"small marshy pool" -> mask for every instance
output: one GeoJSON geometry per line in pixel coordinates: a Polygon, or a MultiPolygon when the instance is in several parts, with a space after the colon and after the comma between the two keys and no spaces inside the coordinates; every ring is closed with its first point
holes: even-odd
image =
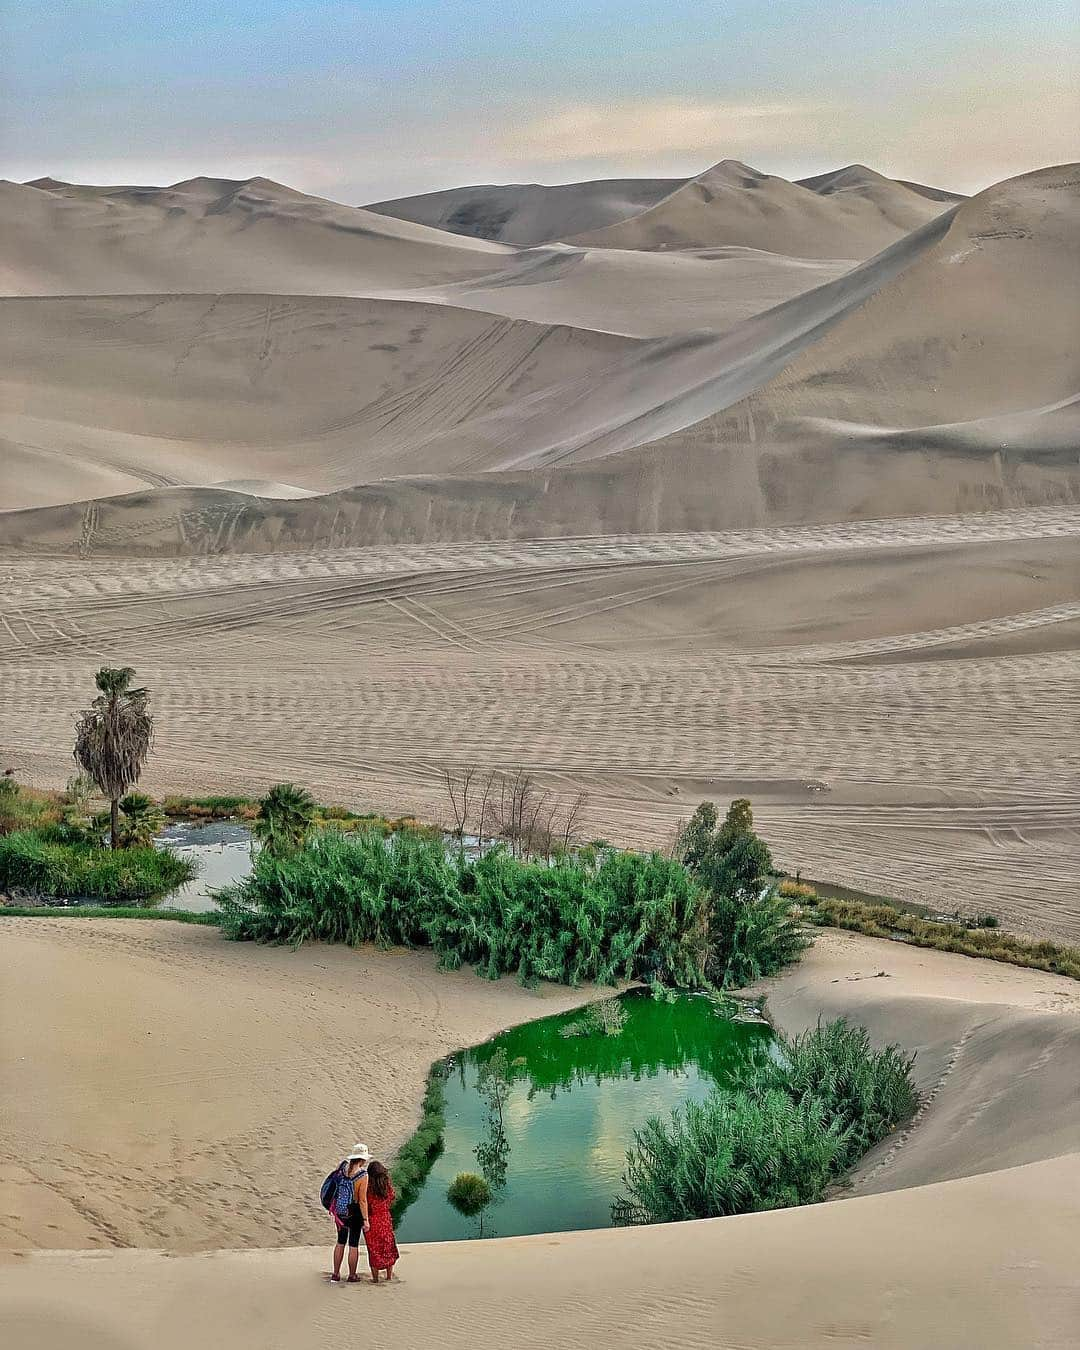
{"type": "Polygon", "coordinates": [[[167,849],[195,862],[198,870],[193,880],[167,894],[158,904],[157,908],[204,912],[216,910],[217,906],[209,892],[240,881],[250,874],[253,864],[253,840],[250,829],[246,825],[235,822],[177,822],[168,825],[154,840],[156,846],[167,849]]]}
{"type": "Polygon", "coordinates": [[[417,1196],[399,1220],[398,1235],[404,1241],[421,1242],[563,1231],[611,1226],[611,1205],[620,1192],[627,1148],[650,1116],[667,1115],[674,1106],[705,1098],[714,1086],[729,1083],[757,1058],[773,1055],[774,1035],[765,1022],[733,1020],[719,1003],[705,995],[676,994],[672,1001],[654,999],[648,991],[636,990],[619,997],[627,1018],[619,1034],[564,1035],[569,1025],[581,1022],[587,1010],[554,1016],[513,1028],[482,1045],[450,1057],[439,1066],[446,1094],[444,1147],[417,1196]],[[485,1175],[492,1192],[491,1203],[476,1217],[463,1217],[447,1202],[447,1186],[461,1171],[485,1175]],[[483,1070],[497,1057],[507,1076],[501,1128],[483,1091],[483,1070]]]}

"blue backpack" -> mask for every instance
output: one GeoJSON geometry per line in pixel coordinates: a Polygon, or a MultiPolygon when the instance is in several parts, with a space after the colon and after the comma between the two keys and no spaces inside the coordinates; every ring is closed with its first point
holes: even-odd
{"type": "Polygon", "coordinates": [[[349,1205],[353,1202],[355,1177],[347,1177],[347,1161],[343,1161],[325,1178],[320,1190],[320,1200],[324,1208],[337,1220],[343,1221],[347,1216],[349,1205]]]}

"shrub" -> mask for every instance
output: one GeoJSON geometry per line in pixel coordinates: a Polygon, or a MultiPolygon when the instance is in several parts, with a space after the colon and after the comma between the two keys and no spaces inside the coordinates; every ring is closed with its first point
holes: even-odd
{"type": "Polygon", "coordinates": [[[315,803],[307,790],[290,783],[279,783],[271,787],[259,803],[259,812],[251,831],[260,842],[264,853],[279,858],[286,857],[301,849],[311,830],[315,813],[315,803]]]}
{"type": "Polygon", "coordinates": [[[62,809],[55,795],[20,786],[12,776],[2,776],[0,780],[0,836],[11,832],[57,822],[61,819],[62,809]]]}
{"type": "Polygon", "coordinates": [[[821,1199],[845,1149],[840,1125],[828,1119],[823,1104],[815,1100],[794,1101],[786,1092],[770,1089],[754,1094],[718,1088],[707,1100],[675,1109],[667,1122],[653,1117],[635,1136],[635,1145],[628,1154],[624,1185],[628,1195],[616,1201],[612,1213],[615,1224],[671,1222],[812,1203],[821,1199]]]}
{"type": "Polygon", "coordinates": [[[674,853],[709,892],[711,903],[708,973],[712,981],[722,987],[741,987],[776,972],[797,959],[811,941],[798,918],[794,895],[783,887],[777,888],[767,884],[773,861],[766,843],[754,833],[751,805],[747,799],[735,799],[721,824],[714,803],[702,802],[689,821],[678,831],[674,853]]]}
{"type": "Polygon", "coordinates": [[[467,1217],[477,1216],[491,1201],[491,1192],[488,1182],[481,1176],[475,1173],[461,1172],[454,1177],[447,1190],[447,1200],[458,1212],[467,1217]]]}
{"type": "Polygon", "coordinates": [[[135,848],[113,851],[86,842],[65,842],[63,825],[37,831],[18,831],[0,838],[0,890],[25,892],[30,895],[59,899],[89,898],[111,905],[125,905],[156,898],[193,878],[196,870],[192,862],[167,851],[150,848],[135,848]]]}
{"type": "Polygon", "coordinates": [[[894,1046],[873,1052],[866,1031],[840,1020],[792,1039],[780,1037],[778,1058],[751,1061],[738,1085],[717,1090],[703,1103],[677,1108],[667,1121],[653,1117],[635,1136],[624,1176],[625,1194],[613,1204],[612,1217],[616,1224],[663,1222],[724,1215],[816,1202],[824,1196],[827,1186],[916,1109],[917,1097],[910,1075],[913,1060],[894,1046]]]}
{"type": "Polygon", "coordinates": [[[815,888],[809,884],[785,879],[780,882],[778,889],[782,896],[795,900],[814,900],[817,894],[815,888]]]}
{"type": "Polygon", "coordinates": [[[218,894],[225,933],[234,938],[297,944],[309,940],[432,947],[446,969],[469,963],[489,979],[514,971],[526,984],[544,978],[574,985],[584,982],[615,983],[622,979],[659,977],[682,988],[704,984],[708,918],[708,899],[680,865],[657,854],[608,853],[594,868],[568,857],[550,865],[519,860],[496,848],[476,859],[448,854],[442,840],[403,830],[386,839],[373,830],[347,835],[332,831],[316,833],[302,850],[283,859],[261,852],[249,879],[218,894]]]}
{"type": "Polygon", "coordinates": [[[904,1054],[896,1044],[874,1052],[865,1029],[841,1018],[789,1039],[781,1038],[780,1049],[783,1060],[770,1060],[755,1071],[756,1086],[786,1091],[794,1100],[814,1099],[823,1105],[830,1119],[839,1123],[844,1133],[845,1145],[841,1166],[847,1168],[891,1131],[899,1121],[908,1119],[916,1109],[917,1095],[910,1075],[915,1056],[904,1054]]]}
{"type": "Polygon", "coordinates": [[[124,848],[140,847],[147,848],[151,846],[153,836],[163,828],[165,820],[163,811],[149,796],[140,792],[130,792],[120,799],[119,841],[124,848]]]}
{"type": "Polygon", "coordinates": [[[777,972],[798,959],[811,941],[795,910],[792,900],[772,887],[757,895],[738,894],[714,896],[710,928],[710,975],[720,987],[741,988],[777,972]]]}

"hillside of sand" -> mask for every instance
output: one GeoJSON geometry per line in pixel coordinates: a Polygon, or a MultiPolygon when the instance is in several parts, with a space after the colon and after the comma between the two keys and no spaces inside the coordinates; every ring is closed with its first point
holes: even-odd
{"type": "Polygon", "coordinates": [[[905,181],[889,179],[860,164],[793,182],[727,159],[694,178],[607,180],[559,185],[470,186],[373,203],[364,209],[468,236],[526,245],[573,239],[612,247],[684,249],[743,243],[794,255],[865,258],[964,199],[960,194],[905,181]]]}
{"type": "MultiPolygon", "coordinates": [[[[230,293],[11,297],[6,300],[0,654],[6,673],[0,747],[20,774],[49,784],[67,778],[70,722],[96,663],[137,661],[166,712],[151,787],[233,789],[293,775],[326,796],[437,813],[440,764],[524,765],[550,783],[590,791],[595,830],[627,842],[659,840],[701,795],[752,794],[783,859],[821,877],[947,907],[988,907],[1023,930],[1076,938],[1080,925],[1071,882],[1080,871],[1080,812],[1074,776],[1078,613],[1077,247],[1080,173],[1068,167],[1024,175],[946,211],[866,263],[734,325],[654,335],[488,314],[440,299],[230,293]],[[294,700],[312,667],[326,694],[298,726],[294,700]]],[[[329,263],[358,272],[388,251],[399,269],[500,264],[523,252],[382,218],[377,238],[341,228],[349,210],[276,188],[196,180],[169,190],[18,188],[86,229],[35,235],[36,256],[73,285],[106,236],[114,276],[181,267],[277,269],[282,287],[329,263]],[[190,247],[163,248],[170,229],[181,230],[190,247]]],[[[540,273],[501,289],[539,308],[578,293],[540,273]]],[[[683,259],[623,251],[624,274],[683,259]]],[[[651,282],[621,288],[616,303],[627,314],[651,282]]]]}
{"type": "Polygon", "coordinates": [[[1061,978],[825,931],[797,968],[766,986],[774,1017],[789,1031],[841,1013],[914,1051],[923,1105],[913,1123],[866,1156],[845,1199],[797,1210],[640,1230],[613,1230],[469,1243],[403,1245],[399,1288],[327,1289],[327,1223],[313,1191],[344,1138],[362,1132],[386,1155],[409,1133],[430,1059],[506,1025],[567,1007],[589,995],[439,972],[428,954],[306,947],[297,952],[226,943],[214,930],[114,921],[1,919],[0,970],[10,1002],[0,1063],[4,1101],[4,1240],[23,1251],[0,1265],[5,1343],[17,1350],[73,1343],[108,1350],[154,1344],[314,1347],[336,1342],[363,1320],[365,1342],[379,1347],[493,1343],[498,1337],[523,1345],[830,1347],[976,1344],[981,1347],[1066,1346],[1077,1303],[1070,1237],[1077,1223],[1080,994],[1061,978]],[[333,1067],[348,1029],[362,1027],[364,1072],[344,1081],[333,1067]]]}
{"type": "Polygon", "coordinates": [[[481,185],[450,189],[368,204],[366,210],[464,235],[527,246],[548,243],[623,221],[656,204],[686,182],[681,179],[624,179],[555,185],[481,185]]]}
{"type": "MultiPolygon", "coordinates": [[[[1080,500],[1078,343],[1080,172],[1066,166],[1014,179],[940,215],[861,266],[735,325],[618,343],[613,331],[478,324],[440,301],[416,311],[384,303],[380,310],[289,301],[144,299],[131,303],[8,300],[16,343],[9,396],[7,505],[28,508],[64,492],[57,461],[75,466],[73,503],[0,516],[0,544],[20,547],[177,552],[223,547],[260,550],[342,544],[685,530],[1075,503],[1080,500]],[[169,487],[85,506],[77,483],[140,480],[169,487]],[[212,488],[214,482],[263,480],[329,495],[286,499],[212,488]],[[398,418],[398,390],[407,385],[408,416],[398,418]],[[343,348],[349,363],[347,379],[333,373],[343,348]],[[383,323],[390,341],[365,342],[383,323]],[[403,331],[417,352],[401,357],[403,331]]],[[[625,253],[628,274],[651,255],[625,253]]],[[[546,282],[505,287],[535,294],[546,282]]]]}
{"type": "Polygon", "coordinates": [[[724,160],[633,216],[616,223],[563,237],[582,245],[640,250],[706,248],[727,245],[748,245],[781,253],[824,258],[831,257],[868,258],[936,217],[963,199],[954,194],[935,192],[889,179],[859,164],[795,183],[732,160],[724,160]]]}

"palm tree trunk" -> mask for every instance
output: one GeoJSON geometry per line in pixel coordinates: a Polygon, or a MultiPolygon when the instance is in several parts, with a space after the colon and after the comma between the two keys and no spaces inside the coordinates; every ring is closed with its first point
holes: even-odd
{"type": "Polygon", "coordinates": [[[119,832],[119,813],[118,798],[112,798],[110,802],[110,833],[111,849],[115,850],[118,848],[119,832]]]}

